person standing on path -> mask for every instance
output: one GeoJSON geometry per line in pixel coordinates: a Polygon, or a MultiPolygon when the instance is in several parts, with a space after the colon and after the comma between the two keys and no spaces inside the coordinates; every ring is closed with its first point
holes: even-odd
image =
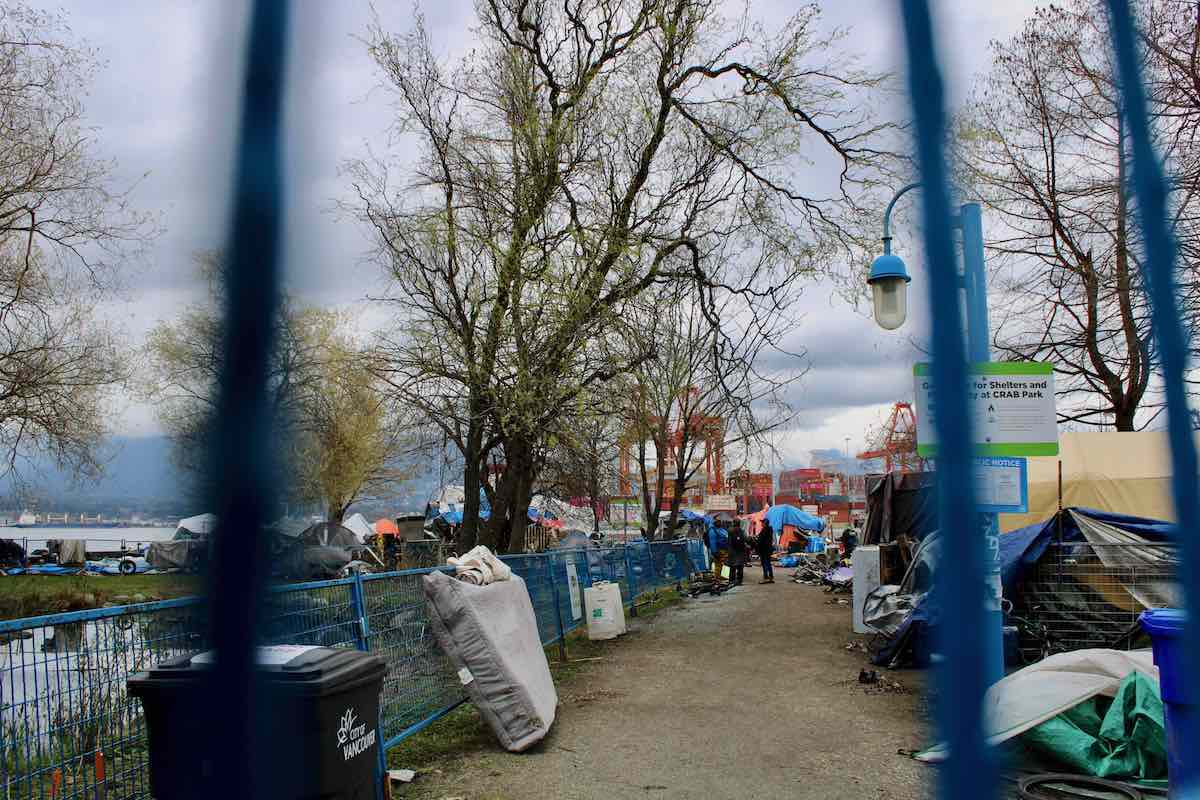
{"type": "Polygon", "coordinates": [[[742,531],[741,522],[737,520],[729,521],[729,549],[728,564],[730,568],[730,580],[733,585],[742,585],[744,576],[744,567],[748,559],[750,545],[742,531]]]}
{"type": "Polygon", "coordinates": [[[728,553],[729,539],[723,528],[710,523],[707,532],[707,542],[712,559],[711,567],[715,581],[719,583],[722,579],[722,573],[728,553]]]}
{"type": "Polygon", "coordinates": [[[772,559],[774,548],[774,534],[769,522],[764,518],[755,542],[757,552],[762,562],[763,579],[759,582],[765,584],[774,584],[772,559]]]}

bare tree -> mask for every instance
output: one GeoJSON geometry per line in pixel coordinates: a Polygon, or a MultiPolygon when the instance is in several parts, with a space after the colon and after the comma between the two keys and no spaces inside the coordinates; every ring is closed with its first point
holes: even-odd
{"type": "Polygon", "coordinates": [[[452,438],[461,445],[466,464],[464,546],[476,541],[477,491],[488,445],[503,446],[506,467],[483,543],[495,544],[510,524],[513,542],[521,535],[542,434],[575,396],[645,360],[647,353],[614,346],[609,336],[637,299],[654,286],[683,281],[697,286],[701,305],[711,308],[725,292],[745,298],[749,325],[758,309],[775,308],[798,277],[817,271],[858,244],[841,221],[858,210],[858,193],[875,187],[892,156],[878,144],[888,130],[861,101],[883,81],[836,54],[841,32],[821,33],[817,6],[804,7],[776,33],[747,20],[727,17],[713,0],[622,0],[598,5],[584,0],[486,0],[478,4],[480,47],[450,71],[438,63],[423,25],[397,37],[373,26],[366,43],[398,101],[397,138],[418,148],[419,164],[396,186],[387,160],[372,157],[348,165],[358,194],[354,210],[371,226],[395,293],[404,340],[392,343],[396,387],[443,399],[455,411],[452,438]],[[795,154],[834,168],[828,182],[797,173],[795,154]]]}
{"type": "MultiPolygon", "coordinates": [[[[1141,277],[1138,234],[1128,191],[1127,142],[1110,52],[1104,4],[1093,0],[1073,0],[1065,6],[1041,7],[1012,41],[994,43],[993,69],[979,90],[963,127],[966,172],[1001,222],[987,246],[1005,273],[994,285],[1007,296],[995,307],[1004,314],[994,336],[997,348],[1009,358],[1050,360],[1059,376],[1060,420],[1091,425],[1113,424],[1117,430],[1133,430],[1149,421],[1154,357],[1147,301],[1141,277]]],[[[1151,113],[1168,166],[1176,180],[1174,228],[1185,253],[1194,253],[1198,242],[1195,113],[1181,110],[1188,102],[1177,67],[1194,62],[1195,30],[1189,39],[1177,30],[1179,0],[1153,0],[1140,7],[1147,42],[1145,70],[1153,84],[1151,113]]],[[[1184,279],[1194,295],[1194,276],[1184,279]]]]}
{"type": "MultiPolygon", "coordinates": [[[[771,374],[756,366],[764,353],[777,347],[786,328],[786,317],[773,318],[770,324],[737,325],[736,320],[746,311],[741,296],[731,295],[718,307],[693,302],[695,290],[676,290],[671,294],[663,294],[652,307],[655,320],[644,327],[652,332],[654,356],[631,372],[626,415],[628,423],[626,438],[635,448],[648,537],[657,534],[665,510],[668,515],[665,528],[668,535],[675,530],[683,498],[698,473],[726,458],[726,448],[750,449],[767,447],[766,434],[788,423],[795,415],[783,400],[784,390],[805,374],[798,356],[794,366],[771,374]]],[[[723,493],[722,486],[705,489],[723,493]]]]}
{"type": "Polygon", "coordinates": [[[83,116],[82,97],[97,65],[94,53],[72,37],[64,17],[35,11],[18,3],[0,3],[0,237],[0,444],[6,475],[35,454],[50,454],[59,465],[85,477],[100,470],[97,449],[109,428],[108,390],[129,374],[118,338],[94,309],[120,285],[121,269],[155,231],[147,218],[128,209],[125,196],[112,186],[113,163],[98,158],[83,116]]]}

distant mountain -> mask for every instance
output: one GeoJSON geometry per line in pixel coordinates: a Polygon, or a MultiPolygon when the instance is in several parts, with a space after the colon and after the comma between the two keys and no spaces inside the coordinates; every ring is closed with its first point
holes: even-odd
{"type": "Polygon", "coordinates": [[[36,505],[44,510],[92,512],[121,507],[149,508],[166,505],[172,507],[185,505],[191,493],[189,478],[170,459],[170,441],[164,436],[133,437],[120,436],[109,439],[101,451],[102,473],[96,481],[79,481],[59,468],[48,458],[37,459],[21,468],[19,478],[0,481],[0,489],[8,506],[36,505]]]}

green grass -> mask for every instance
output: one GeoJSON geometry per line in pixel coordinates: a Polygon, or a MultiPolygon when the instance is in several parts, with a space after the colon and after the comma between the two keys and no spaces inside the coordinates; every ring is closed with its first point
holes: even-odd
{"type": "MultiPolygon", "coordinates": [[[[389,750],[387,756],[390,769],[415,769],[419,776],[411,785],[393,784],[393,796],[411,798],[423,797],[422,778],[455,772],[468,762],[476,769],[484,767],[491,754],[504,755],[503,751],[477,710],[469,703],[465,703],[428,727],[389,750]]],[[[614,648],[626,643],[622,640],[590,641],[584,628],[579,628],[566,636],[567,663],[560,662],[558,644],[545,648],[553,679],[560,692],[582,676],[604,669],[607,664],[603,657],[614,648]]],[[[652,616],[663,609],[680,603],[683,598],[673,589],[667,589],[639,597],[638,617],[643,618],[652,616]]]]}
{"type": "Polygon", "coordinates": [[[194,576],[171,574],[166,575],[98,576],[58,576],[24,575],[0,577],[0,619],[12,619],[102,607],[106,602],[121,603],[167,599],[195,594],[202,589],[202,580],[194,576]]]}

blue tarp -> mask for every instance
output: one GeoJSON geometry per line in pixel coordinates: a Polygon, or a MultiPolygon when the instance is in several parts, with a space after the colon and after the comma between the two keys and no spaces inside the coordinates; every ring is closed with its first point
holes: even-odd
{"type": "Polygon", "coordinates": [[[71,568],[54,565],[35,565],[27,568],[14,568],[3,571],[5,575],[14,576],[23,574],[44,575],[75,575],[83,571],[79,568],[71,568]]]}
{"type": "Polygon", "coordinates": [[[824,530],[825,524],[823,519],[788,504],[781,504],[770,507],[765,514],[765,518],[770,524],[773,530],[777,533],[781,532],[784,525],[790,525],[803,530],[815,532],[820,532],[824,530]]]}

